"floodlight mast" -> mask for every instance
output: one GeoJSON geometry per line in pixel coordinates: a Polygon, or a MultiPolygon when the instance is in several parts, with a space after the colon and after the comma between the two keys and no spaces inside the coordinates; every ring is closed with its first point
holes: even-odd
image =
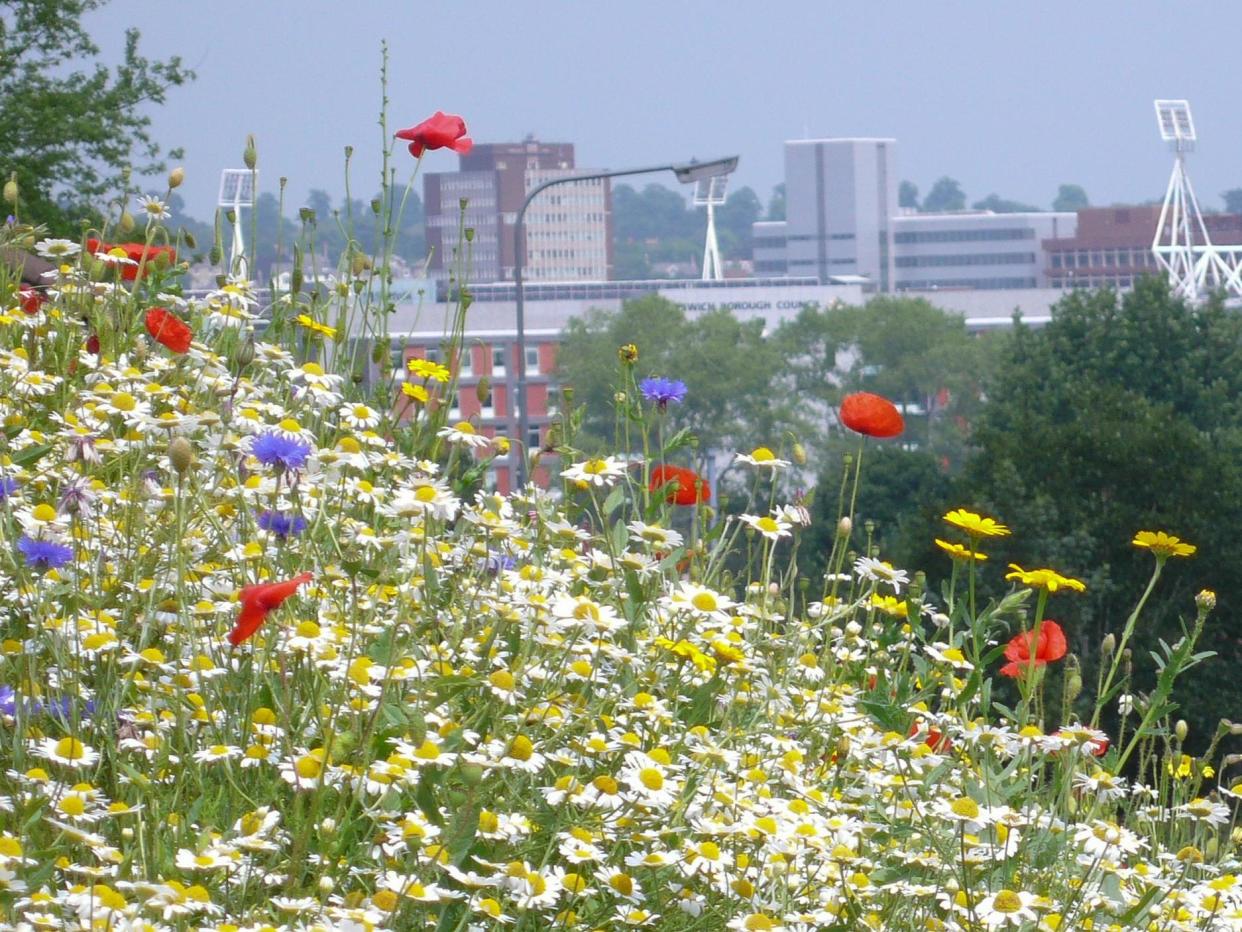
{"type": "Polygon", "coordinates": [[[1235,297],[1242,295],[1242,246],[1218,246],[1212,243],[1185,167],[1185,154],[1194,150],[1197,138],[1188,100],[1158,99],[1154,103],[1161,138],[1175,151],[1175,159],[1153,240],[1152,251],[1157,263],[1167,274],[1173,293],[1193,303],[1206,297],[1209,292],[1223,288],[1235,297]]]}
{"type": "Polygon", "coordinates": [[[714,208],[725,202],[725,192],[728,175],[713,175],[699,180],[694,191],[693,200],[694,205],[706,207],[707,226],[701,276],[704,281],[720,280],[724,278],[715,224],[714,208]]]}
{"type": "Polygon", "coordinates": [[[230,270],[247,274],[245,248],[241,216],[241,207],[248,207],[253,209],[255,201],[255,190],[257,179],[257,171],[250,169],[224,169],[221,174],[220,191],[217,206],[232,209],[232,243],[230,253],[230,270]]]}

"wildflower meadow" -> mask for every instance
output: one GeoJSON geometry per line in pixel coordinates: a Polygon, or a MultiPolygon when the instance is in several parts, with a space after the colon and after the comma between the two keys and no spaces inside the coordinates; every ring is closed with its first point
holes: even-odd
{"type": "MultiPolygon", "coordinates": [[[[1236,795],[1213,751],[1192,757],[1172,699],[1175,680],[1210,657],[1195,646],[1213,614],[1211,591],[1184,605],[1181,634],[1147,656],[1129,649],[1150,595],[1196,548],[1159,528],[1134,528],[1133,545],[1151,557],[1151,580],[1124,626],[1107,636],[1098,680],[1084,683],[1057,612],[1085,588],[1034,553],[1007,569],[1008,593],[985,600],[976,582],[992,541],[1024,532],[969,502],[945,514],[939,547],[954,560],[943,587],[885,561],[854,514],[870,447],[903,432],[901,412],[879,395],[851,394],[839,412],[858,444],[842,475],[827,575],[808,579],[797,570],[809,514],[794,496],[801,447],[762,436],[733,459],[746,511],[728,512],[695,470],[693,437],[665,430],[668,415],[696,386],[643,368],[642,334],[617,350],[615,451],[603,457],[577,451],[573,406],[563,405],[555,450],[524,450],[448,416],[453,367],[421,359],[392,372],[387,340],[392,239],[352,244],[336,269],[310,272],[296,243],[289,290],[262,289],[216,245],[217,288],[190,295],[182,284],[190,246],[163,226],[165,197],[118,200],[107,223],[70,240],[25,225],[15,184],[0,248],[47,259],[52,268],[28,284],[10,262],[0,272],[0,918],[16,929],[430,929],[907,930],[1242,929],[1236,795]],[[496,456],[526,456],[549,480],[504,497],[480,487],[484,465],[496,456]],[[1154,690],[1133,688],[1135,669],[1155,670],[1154,690]]],[[[425,150],[470,148],[462,118],[440,114],[402,131],[385,176],[415,172],[425,150]]],[[[463,286],[439,359],[456,358],[471,309],[463,286]]],[[[397,229],[405,184],[376,201],[382,229],[397,229]]],[[[1222,721],[1216,739],[1242,728],[1222,721]]]]}

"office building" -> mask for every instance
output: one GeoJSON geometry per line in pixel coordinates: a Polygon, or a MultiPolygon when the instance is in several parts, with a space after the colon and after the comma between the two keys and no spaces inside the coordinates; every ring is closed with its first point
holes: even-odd
{"type": "MultiPolygon", "coordinates": [[[[431,253],[430,274],[441,281],[459,275],[472,283],[511,280],[514,273],[514,223],[529,191],[548,180],[588,172],[575,166],[573,144],[542,143],[530,138],[521,143],[479,144],[460,158],[459,172],[431,173],[424,177],[425,223],[428,247],[431,253]],[[466,228],[472,231],[468,239],[462,240],[466,228]]],[[[607,179],[560,184],[537,197],[528,209],[525,220],[526,252],[522,273],[527,281],[606,280],[612,276],[611,193],[607,179]]]]}

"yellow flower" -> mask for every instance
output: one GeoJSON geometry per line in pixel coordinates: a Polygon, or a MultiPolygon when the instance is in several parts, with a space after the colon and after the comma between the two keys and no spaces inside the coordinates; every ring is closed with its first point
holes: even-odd
{"type": "Polygon", "coordinates": [[[1014,571],[1004,577],[1008,580],[1016,580],[1032,588],[1043,589],[1053,594],[1062,588],[1070,589],[1077,592],[1083,592],[1086,588],[1086,584],[1079,580],[1063,576],[1053,570],[1044,568],[1027,571],[1015,564],[1009,564],[1010,569],[1014,571]]]}
{"type": "Polygon", "coordinates": [[[963,509],[957,509],[947,513],[942,520],[964,531],[971,537],[998,536],[1006,536],[1011,533],[1009,529],[992,518],[979,515],[963,509]]]}
{"type": "Polygon", "coordinates": [[[1131,542],[1134,546],[1149,550],[1161,561],[1171,556],[1182,557],[1187,557],[1196,553],[1196,547],[1162,531],[1139,531],[1131,542]]]}
{"type": "Polygon", "coordinates": [[[411,358],[406,365],[409,371],[420,378],[431,379],[446,383],[450,380],[450,371],[444,366],[432,361],[421,358],[411,358]]]}
{"type": "Polygon", "coordinates": [[[986,555],[965,547],[961,544],[948,542],[938,538],[933,542],[951,557],[955,559],[983,561],[987,559],[986,555]]]}
{"type": "Polygon", "coordinates": [[[317,322],[311,316],[304,314],[296,316],[296,322],[304,328],[312,332],[324,335],[329,338],[335,338],[336,334],[336,329],[328,325],[317,322]]]}
{"type": "Polygon", "coordinates": [[[892,596],[883,596],[873,593],[870,603],[872,607],[893,617],[908,618],[908,604],[904,601],[892,596]]]}
{"type": "Polygon", "coordinates": [[[402,382],[402,393],[420,403],[427,403],[429,399],[429,393],[424,386],[408,382],[402,382]]]}

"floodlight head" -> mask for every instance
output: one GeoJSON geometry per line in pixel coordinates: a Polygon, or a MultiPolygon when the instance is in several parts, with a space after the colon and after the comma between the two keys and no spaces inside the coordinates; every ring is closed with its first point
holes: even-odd
{"type": "Polygon", "coordinates": [[[217,206],[222,207],[236,207],[241,206],[252,207],[255,202],[255,178],[258,172],[248,169],[224,169],[221,173],[221,178],[217,206]]]}
{"type": "Polygon", "coordinates": [[[695,160],[685,163],[672,166],[672,170],[681,183],[697,182],[701,179],[721,175],[726,175],[734,171],[738,163],[738,155],[706,162],[699,162],[695,160]]]}
{"type": "Polygon", "coordinates": [[[727,187],[728,175],[714,175],[699,179],[696,183],[692,201],[695,206],[706,206],[710,205],[717,206],[724,204],[726,199],[725,194],[727,187]]]}
{"type": "Polygon", "coordinates": [[[1196,136],[1188,100],[1156,99],[1154,103],[1161,137],[1164,141],[1179,144],[1196,142],[1196,136]]]}

